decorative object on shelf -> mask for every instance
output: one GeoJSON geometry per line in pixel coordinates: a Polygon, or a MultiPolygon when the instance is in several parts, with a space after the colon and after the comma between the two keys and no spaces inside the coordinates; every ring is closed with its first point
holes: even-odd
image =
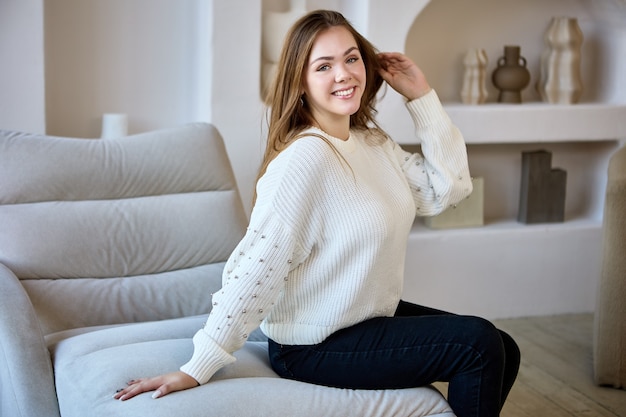
{"type": "Polygon", "coordinates": [[[543,101],[551,103],[564,104],[573,104],[579,102],[583,89],[580,65],[581,59],[581,48],[583,40],[583,34],[578,24],[577,18],[563,17],[553,17],[544,37],[545,47],[541,57],[539,80],[537,84],[537,89],[543,101]]]}
{"type": "Polygon", "coordinates": [[[528,86],[530,79],[530,73],[526,66],[526,59],[520,54],[521,46],[513,46],[509,45],[504,47],[504,55],[498,59],[496,68],[492,74],[492,81],[494,85],[499,91],[498,102],[503,103],[522,103],[521,91],[528,86]]]}
{"type": "Polygon", "coordinates": [[[461,94],[461,99],[464,104],[481,104],[487,101],[488,93],[486,87],[486,69],[488,62],[488,58],[484,49],[480,48],[470,48],[464,58],[464,73],[461,94]]]}
{"type": "Polygon", "coordinates": [[[262,28],[261,51],[262,58],[261,77],[261,96],[265,100],[267,95],[267,91],[273,79],[276,69],[276,65],[279,59],[284,40],[288,30],[295,21],[306,13],[306,0],[290,0],[289,5],[289,11],[285,12],[275,12],[269,11],[263,12],[262,21],[262,28]]]}
{"type": "Polygon", "coordinates": [[[469,197],[462,201],[456,207],[450,208],[438,215],[424,218],[424,224],[433,229],[458,228],[484,226],[484,179],[481,177],[476,177],[472,179],[473,186],[473,190],[469,197]]]}
{"type": "Polygon", "coordinates": [[[101,138],[115,138],[120,137],[127,136],[128,132],[128,118],[126,114],[114,113],[104,113],[102,119],[102,123],[101,138]]]}
{"type": "Polygon", "coordinates": [[[539,223],[564,222],[564,216],[566,185],[567,174],[565,170],[557,168],[551,168],[551,153],[544,150],[522,152],[522,169],[518,221],[524,223],[539,223]]]}

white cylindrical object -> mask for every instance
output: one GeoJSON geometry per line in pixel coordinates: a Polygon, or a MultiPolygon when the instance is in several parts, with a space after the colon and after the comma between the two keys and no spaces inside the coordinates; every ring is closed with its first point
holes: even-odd
{"type": "Polygon", "coordinates": [[[115,138],[120,137],[127,136],[128,132],[128,118],[126,114],[112,113],[104,113],[102,119],[102,127],[101,138],[115,138]]]}

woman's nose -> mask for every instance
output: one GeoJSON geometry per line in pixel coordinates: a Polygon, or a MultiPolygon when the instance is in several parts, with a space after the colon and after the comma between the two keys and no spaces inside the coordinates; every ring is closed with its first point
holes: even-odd
{"type": "Polygon", "coordinates": [[[348,69],[345,65],[338,65],[340,66],[336,66],[337,72],[336,70],[335,81],[338,83],[350,80],[352,78],[348,69]]]}

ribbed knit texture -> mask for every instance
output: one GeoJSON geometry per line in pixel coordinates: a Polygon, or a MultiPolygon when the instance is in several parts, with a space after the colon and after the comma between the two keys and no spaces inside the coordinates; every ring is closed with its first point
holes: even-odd
{"type": "Polygon", "coordinates": [[[348,140],[342,141],[313,128],[277,156],[257,185],[257,199],[246,234],[227,262],[223,277],[223,288],[213,295],[213,308],[204,327],[194,337],[194,353],[190,361],[180,369],[205,384],[217,370],[234,360],[232,353],[244,344],[249,333],[260,325],[266,335],[277,342],[290,345],[319,343],[336,331],[376,316],[393,316],[402,292],[406,244],[409,231],[415,215],[434,215],[466,198],[472,191],[464,140],[443,110],[436,93],[433,91],[420,99],[407,103],[424,156],[406,152],[390,139],[380,145],[369,145],[361,132],[352,131],[348,140]],[[318,136],[323,135],[334,148],[318,136]]]}

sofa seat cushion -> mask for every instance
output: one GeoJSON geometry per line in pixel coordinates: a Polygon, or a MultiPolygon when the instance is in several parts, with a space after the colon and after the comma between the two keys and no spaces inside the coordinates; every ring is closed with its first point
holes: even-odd
{"type": "MultiPolygon", "coordinates": [[[[191,336],[202,326],[203,316],[125,325],[87,330],[62,332],[48,337],[49,346],[54,362],[56,386],[61,413],[65,417],[151,416],[206,417],[213,416],[228,417],[297,416],[327,417],[334,416],[453,416],[451,409],[440,393],[433,388],[427,387],[398,390],[353,390],[324,387],[280,378],[271,369],[267,356],[267,343],[263,341],[248,341],[243,348],[235,353],[237,361],[218,372],[208,384],[189,390],[173,393],[157,400],[151,399],[151,393],[146,393],[124,402],[113,400],[112,395],[130,379],[157,375],[173,371],[188,360],[193,350],[191,336]]],[[[257,340],[263,337],[256,334],[257,340]]]]}

